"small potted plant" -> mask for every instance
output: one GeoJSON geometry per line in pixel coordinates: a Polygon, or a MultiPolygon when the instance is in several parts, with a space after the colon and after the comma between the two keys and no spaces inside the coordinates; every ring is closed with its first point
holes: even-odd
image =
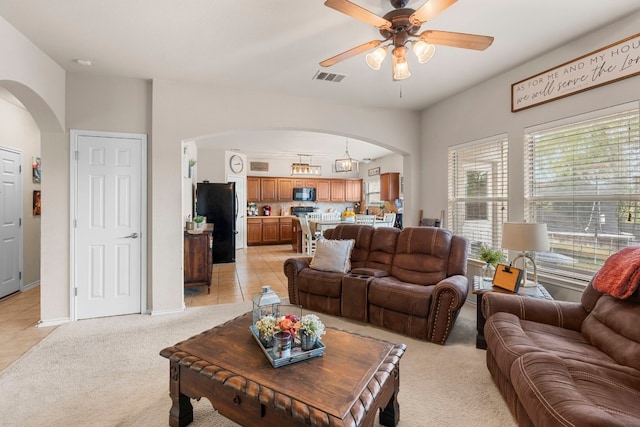
{"type": "Polygon", "coordinates": [[[302,350],[305,351],[311,350],[314,346],[316,342],[325,332],[325,326],[316,314],[308,314],[301,317],[300,321],[299,332],[302,350]]]}
{"type": "Polygon", "coordinates": [[[198,216],[194,217],[193,221],[195,224],[195,229],[198,230],[202,231],[202,230],[204,227],[205,221],[205,217],[203,216],[198,216]]]}
{"type": "Polygon", "coordinates": [[[497,264],[506,262],[506,257],[503,252],[499,249],[494,249],[484,246],[482,246],[479,250],[478,254],[480,259],[486,263],[483,267],[483,276],[484,280],[491,281],[493,280],[493,278],[497,264]]]}
{"type": "Polygon", "coordinates": [[[255,326],[258,331],[258,337],[265,348],[270,348],[273,344],[273,336],[276,331],[276,321],[275,317],[271,315],[267,315],[256,321],[255,326]]]}

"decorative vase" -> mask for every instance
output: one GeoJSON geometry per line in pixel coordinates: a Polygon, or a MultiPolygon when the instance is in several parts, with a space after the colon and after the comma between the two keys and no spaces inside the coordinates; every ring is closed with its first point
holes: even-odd
{"type": "Polygon", "coordinates": [[[273,350],[274,356],[279,359],[280,358],[291,357],[292,337],[291,332],[285,331],[281,331],[276,333],[272,336],[274,337],[273,350]]]}
{"type": "Polygon", "coordinates": [[[317,338],[303,333],[301,333],[300,336],[301,344],[301,348],[303,351],[307,351],[312,350],[315,345],[317,338]]]}
{"type": "Polygon", "coordinates": [[[270,348],[273,346],[274,338],[273,334],[266,335],[260,334],[259,339],[264,348],[270,348]]]}
{"type": "Polygon", "coordinates": [[[482,268],[483,272],[483,280],[488,281],[492,281],[495,273],[495,268],[492,264],[487,262],[482,268]]]}

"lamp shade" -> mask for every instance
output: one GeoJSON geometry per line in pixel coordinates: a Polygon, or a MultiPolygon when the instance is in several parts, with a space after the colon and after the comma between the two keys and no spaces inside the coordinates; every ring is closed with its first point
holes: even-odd
{"type": "Polygon", "coordinates": [[[503,231],[501,248],[525,252],[530,251],[549,251],[549,244],[546,223],[541,223],[508,222],[503,224],[503,231]]]}

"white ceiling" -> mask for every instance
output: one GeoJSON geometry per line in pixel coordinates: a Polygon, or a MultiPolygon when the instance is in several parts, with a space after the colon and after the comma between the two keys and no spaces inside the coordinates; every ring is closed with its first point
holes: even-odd
{"type": "MultiPolygon", "coordinates": [[[[323,70],[347,75],[341,83],[312,80],[321,61],[365,42],[381,38],[377,29],[324,6],[322,0],[6,0],[0,0],[0,14],[66,70],[73,72],[151,79],[165,79],[220,84],[230,87],[286,94],[366,106],[417,110],[422,109],[634,12],[640,11],[639,0],[460,0],[421,28],[495,36],[494,44],[483,52],[439,46],[432,60],[421,65],[411,56],[409,61],[412,77],[401,82],[392,82],[389,57],[380,71],[372,71],[365,64],[363,54],[323,70]],[[92,60],[92,67],[83,67],[73,61],[79,58],[92,60]]],[[[387,0],[352,0],[380,16],[393,8],[387,0]]],[[[417,9],[425,0],[409,0],[407,7],[417,9]]],[[[379,157],[379,152],[367,154],[352,153],[353,157],[379,157]]],[[[344,147],[344,137],[333,137],[333,143],[344,147]]],[[[282,135],[270,133],[264,137],[283,139],[282,135]]],[[[307,151],[303,145],[295,151],[307,151]]],[[[262,145],[271,145],[263,139],[262,145]]]]}

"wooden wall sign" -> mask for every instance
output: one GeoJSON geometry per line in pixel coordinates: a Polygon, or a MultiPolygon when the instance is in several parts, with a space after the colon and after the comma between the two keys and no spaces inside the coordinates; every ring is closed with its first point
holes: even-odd
{"type": "Polygon", "coordinates": [[[268,172],[269,170],[269,163],[267,162],[257,162],[254,161],[250,162],[250,169],[251,171],[255,171],[268,172]]]}
{"type": "Polygon", "coordinates": [[[511,88],[511,111],[515,112],[557,99],[565,97],[640,74],[640,33],[630,37],[528,78],[513,84],[511,88]]]}

